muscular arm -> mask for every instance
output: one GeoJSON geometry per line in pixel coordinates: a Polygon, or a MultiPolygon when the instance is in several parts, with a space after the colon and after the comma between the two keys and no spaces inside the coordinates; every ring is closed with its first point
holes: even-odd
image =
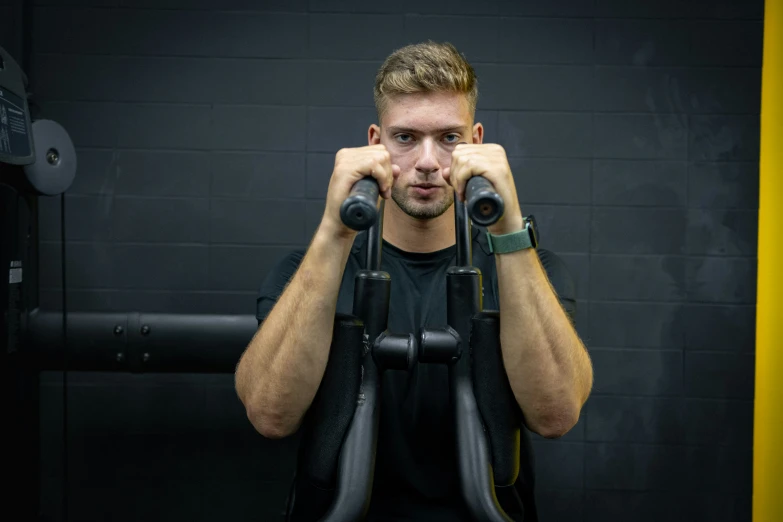
{"type": "Polygon", "coordinates": [[[527,425],[531,430],[545,437],[554,438],[564,435],[576,424],[582,407],[589,395],[593,380],[592,367],[587,350],[578,336],[550,283],[536,251],[529,249],[496,256],[500,310],[500,336],[504,363],[514,395],[524,414],[527,425]]]}
{"type": "Polygon", "coordinates": [[[271,438],[286,437],[297,430],[316,393],[324,373],[330,348],[338,293],[353,239],[339,239],[323,230],[319,229],[295,274],[249,344],[240,360],[235,373],[236,392],[246,409],[249,420],[262,435],[271,438]]]}

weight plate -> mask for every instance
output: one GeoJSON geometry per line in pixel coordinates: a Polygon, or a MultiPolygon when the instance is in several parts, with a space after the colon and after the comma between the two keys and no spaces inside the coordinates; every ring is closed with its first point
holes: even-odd
{"type": "Polygon", "coordinates": [[[74,180],[77,166],[77,159],[74,146],[66,130],[55,121],[43,119],[32,122],[32,130],[35,152],[35,162],[23,167],[27,178],[36,190],[45,195],[52,196],[61,194],[68,190],[74,180]]]}

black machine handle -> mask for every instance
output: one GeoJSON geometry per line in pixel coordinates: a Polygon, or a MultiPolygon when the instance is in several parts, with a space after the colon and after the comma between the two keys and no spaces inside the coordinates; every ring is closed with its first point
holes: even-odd
{"type": "Polygon", "coordinates": [[[504,210],[504,203],[502,197],[498,194],[490,181],[484,177],[478,176],[473,176],[468,181],[466,188],[466,203],[468,214],[473,222],[481,226],[488,226],[494,224],[503,216],[504,210]]]}
{"type": "MultiPolygon", "coordinates": [[[[376,221],[378,215],[377,204],[379,193],[379,187],[375,178],[365,177],[355,183],[350,193],[341,206],[340,213],[343,223],[350,228],[357,231],[369,229],[376,221]]],[[[504,202],[489,180],[480,176],[475,176],[469,179],[466,188],[466,206],[471,220],[479,226],[488,226],[493,224],[501,218],[504,212],[504,202]]]]}
{"type": "Polygon", "coordinates": [[[343,223],[350,228],[358,231],[368,229],[376,222],[378,214],[377,205],[379,193],[379,187],[377,181],[371,177],[365,177],[354,184],[349,195],[345,200],[341,206],[340,213],[343,223]]]}

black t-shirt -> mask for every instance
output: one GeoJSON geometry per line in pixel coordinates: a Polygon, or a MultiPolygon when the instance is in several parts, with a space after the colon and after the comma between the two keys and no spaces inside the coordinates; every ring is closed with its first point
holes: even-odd
{"type": "MultiPolygon", "coordinates": [[[[460,493],[449,396],[448,370],[446,365],[418,364],[412,372],[388,371],[383,373],[379,433],[372,498],[367,520],[380,522],[410,520],[454,522],[470,520],[460,493]]],[[[456,245],[430,254],[406,252],[384,241],[382,249],[381,269],[391,275],[391,292],[388,325],[390,333],[416,333],[421,327],[440,328],[446,325],[446,270],[456,264],[456,245]]],[[[522,428],[520,474],[510,497],[499,499],[506,512],[519,521],[523,512],[525,522],[538,521],[533,491],[534,465],[529,433],[522,428]]],[[[263,282],[257,302],[257,317],[260,324],[267,316],[298,267],[306,252],[302,249],[285,256],[263,282]]],[[[490,253],[483,229],[473,228],[472,265],[481,271],[484,310],[499,310],[498,285],[494,256],[490,253]]],[[[574,318],[576,305],[573,280],[561,259],[549,251],[539,248],[538,255],[566,311],[574,318]]],[[[360,233],[356,237],[347,263],[337,301],[337,313],[352,314],[354,277],[365,263],[366,233],[360,233]]]]}

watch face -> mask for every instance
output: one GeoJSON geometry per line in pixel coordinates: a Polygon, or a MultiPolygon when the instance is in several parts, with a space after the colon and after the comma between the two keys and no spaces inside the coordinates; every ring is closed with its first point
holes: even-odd
{"type": "Polygon", "coordinates": [[[531,244],[533,248],[537,248],[538,244],[537,229],[536,231],[535,221],[532,215],[529,215],[525,220],[527,224],[527,228],[531,244]]]}

